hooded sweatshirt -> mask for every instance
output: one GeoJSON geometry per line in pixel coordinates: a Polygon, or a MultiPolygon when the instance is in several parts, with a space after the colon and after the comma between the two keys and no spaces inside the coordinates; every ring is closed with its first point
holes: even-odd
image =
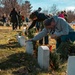
{"type": "Polygon", "coordinates": [[[66,20],[56,16],[51,17],[54,19],[56,23],[55,28],[55,30],[48,29],[44,28],[40,33],[33,38],[31,39],[35,41],[36,41],[41,39],[49,33],[50,35],[54,34],[58,37],[62,36],[63,35],[68,35],[70,31],[71,32],[74,32],[74,28],[73,30],[70,25],[66,22],[66,20]]]}

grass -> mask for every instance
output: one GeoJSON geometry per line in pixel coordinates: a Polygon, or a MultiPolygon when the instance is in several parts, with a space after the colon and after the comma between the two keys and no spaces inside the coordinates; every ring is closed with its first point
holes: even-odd
{"type": "Polygon", "coordinates": [[[48,70],[50,71],[45,71],[40,68],[37,62],[37,58],[36,60],[35,57],[27,54],[25,50],[25,47],[21,47],[18,43],[16,39],[16,36],[18,32],[16,31],[12,31],[11,28],[8,27],[7,29],[3,27],[3,28],[0,29],[0,75],[66,75],[64,74],[66,67],[66,65],[64,68],[64,65],[62,70],[57,72],[58,71],[48,70]]]}

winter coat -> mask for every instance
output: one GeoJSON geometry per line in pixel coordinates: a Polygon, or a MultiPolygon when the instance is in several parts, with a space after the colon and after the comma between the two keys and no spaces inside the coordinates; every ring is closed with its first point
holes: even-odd
{"type": "Polygon", "coordinates": [[[11,22],[17,22],[18,18],[18,13],[14,10],[12,10],[10,14],[11,20],[11,22]]]}
{"type": "Polygon", "coordinates": [[[41,13],[35,12],[37,19],[33,21],[29,28],[30,29],[34,27],[37,21],[38,22],[42,22],[46,19],[50,17],[49,16],[44,14],[45,13],[41,13]]]}

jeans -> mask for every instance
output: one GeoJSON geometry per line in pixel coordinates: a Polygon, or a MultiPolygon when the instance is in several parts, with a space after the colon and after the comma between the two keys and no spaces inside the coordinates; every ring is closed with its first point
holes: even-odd
{"type": "Polygon", "coordinates": [[[66,42],[67,40],[71,40],[73,43],[75,40],[75,32],[69,32],[69,34],[67,35],[63,35],[56,40],[57,44],[56,42],[56,48],[58,48],[61,43],[62,42],[66,42]]]}

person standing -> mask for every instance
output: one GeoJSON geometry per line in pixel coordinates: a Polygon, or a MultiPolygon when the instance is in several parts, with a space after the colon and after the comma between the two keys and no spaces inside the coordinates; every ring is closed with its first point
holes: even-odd
{"type": "Polygon", "coordinates": [[[64,18],[64,12],[62,10],[61,12],[58,16],[62,18],[64,18]]]}
{"type": "Polygon", "coordinates": [[[3,14],[2,19],[3,24],[5,27],[6,19],[6,14],[3,14]]]}
{"type": "Polygon", "coordinates": [[[18,13],[18,25],[20,30],[22,25],[21,22],[22,24],[22,19],[20,11],[18,13]]]}
{"type": "Polygon", "coordinates": [[[17,29],[18,23],[18,14],[16,10],[15,9],[14,7],[10,14],[11,20],[11,21],[13,24],[12,23],[12,28],[13,30],[17,29]]]}
{"type": "Polygon", "coordinates": [[[64,19],[67,21],[68,20],[66,11],[64,9],[64,19]]]}

